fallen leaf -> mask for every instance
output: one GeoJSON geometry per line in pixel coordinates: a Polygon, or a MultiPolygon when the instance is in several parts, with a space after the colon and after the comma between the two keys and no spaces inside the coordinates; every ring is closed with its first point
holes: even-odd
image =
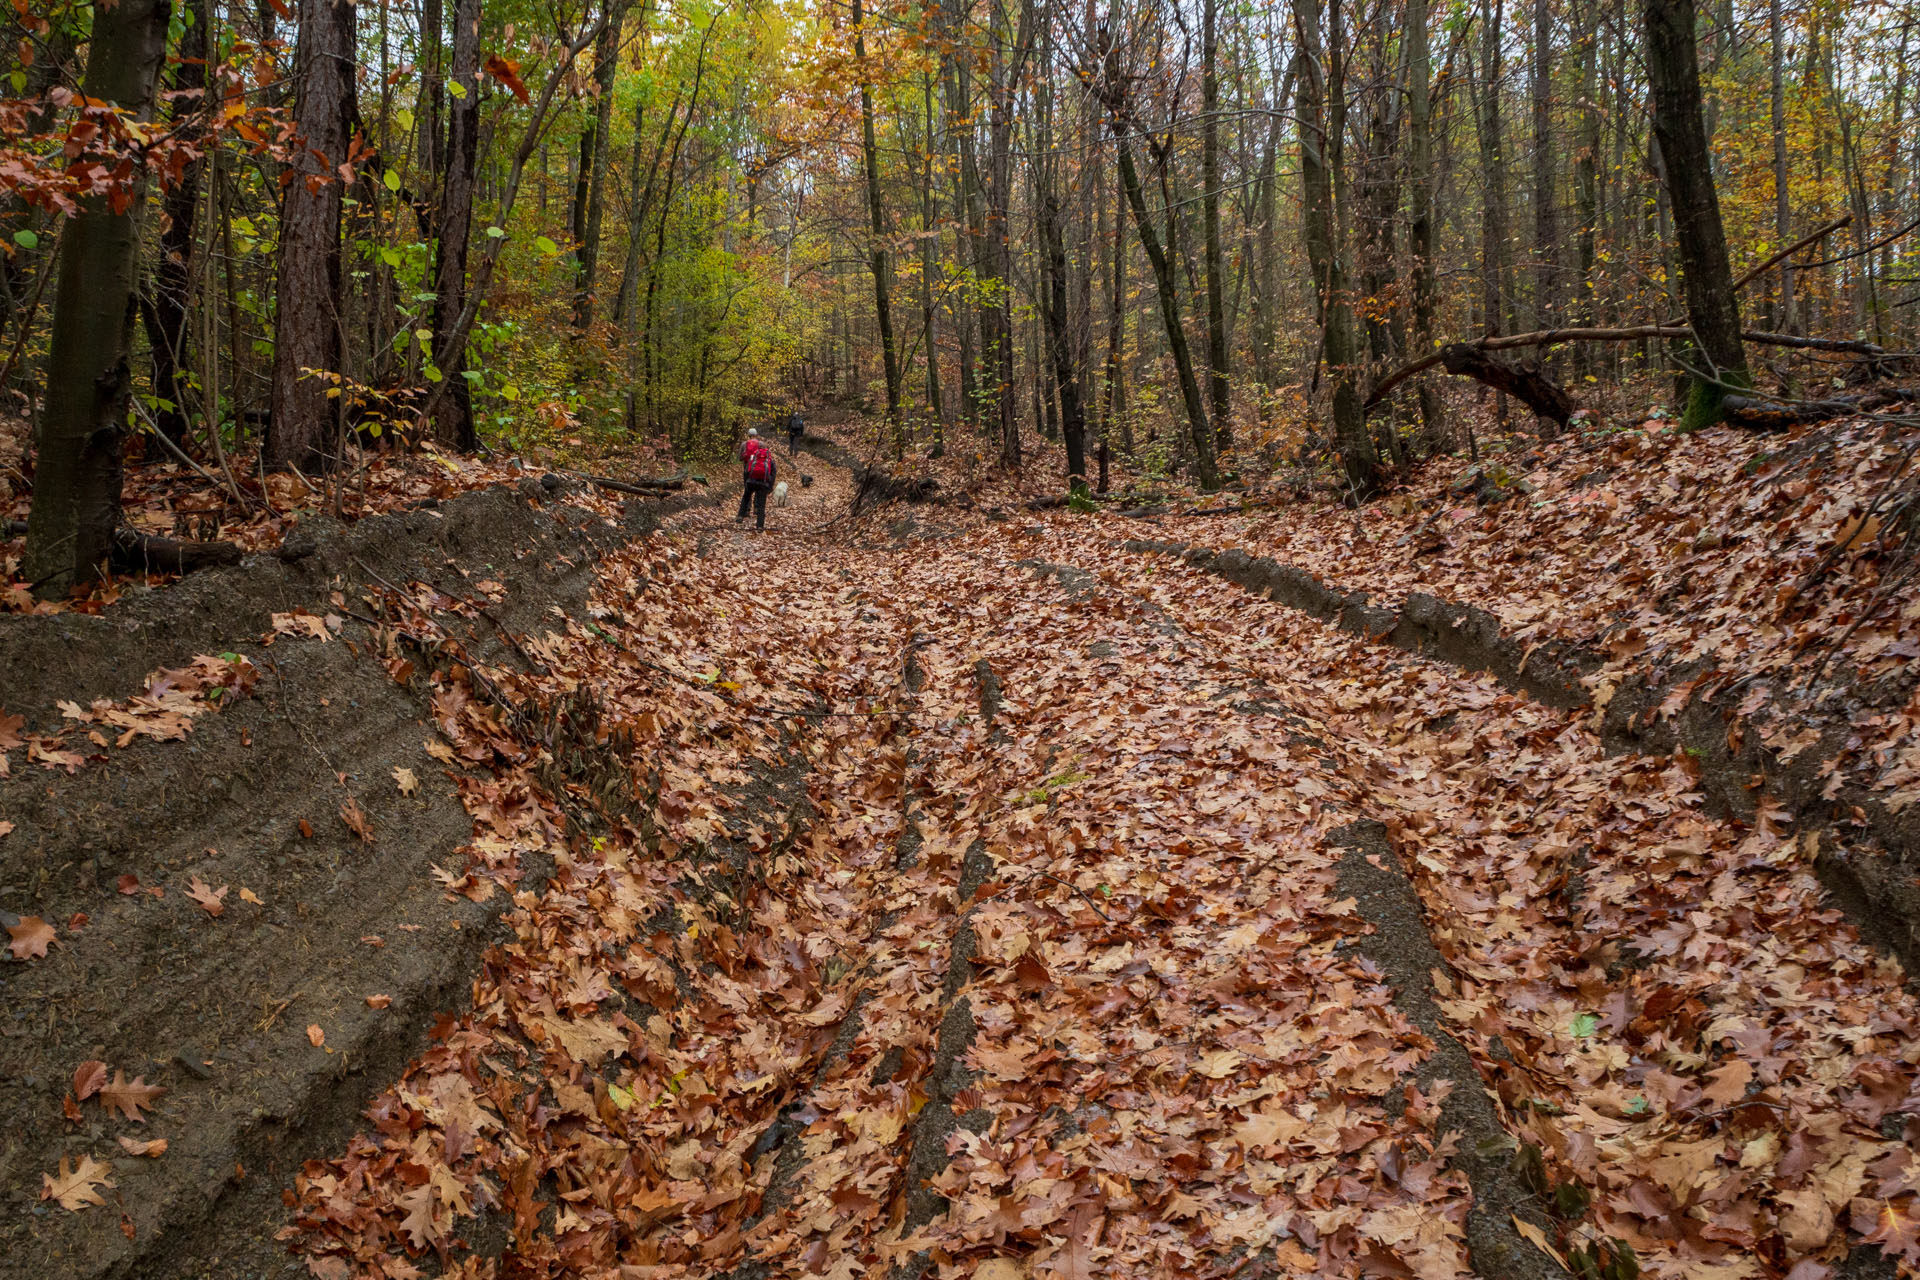
{"type": "Polygon", "coordinates": [[[107,1082],[107,1067],[105,1063],[97,1060],[87,1060],[79,1065],[73,1076],[72,1087],[75,1098],[81,1102],[98,1093],[107,1082]]]}
{"type": "Polygon", "coordinates": [[[325,1031],[317,1024],[310,1024],[306,1031],[307,1037],[311,1045],[317,1048],[325,1046],[325,1031]]]}
{"type": "Polygon", "coordinates": [[[70,1165],[68,1157],[61,1156],[58,1167],[58,1175],[44,1174],[40,1200],[54,1200],[70,1211],[78,1211],[93,1205],[101,1205],[105,1203],[97,1188],[115,1186],[109,1175],[112,1164],[93,1160],[91,1156],[82,1154],[77,1164],[70,1165]]]}
{"type": "Polygon", "coordinates": [[[370,844],[374,843],[374,832],[369,819],[354,797],[350,796],[339,807],[339,815],[344,823],[363,843],[370,844]]]}
{"type": "Polygon", "coordinates": [[[117,1138],[119,1145],[132,1156],[157,1158],[165,1153],[169,1145],[169,1140],[164,1138],[141,1141],[123,1135],[117,1138]]]}
{"type": "Polygon", "coordinates": [[[117,878],[116,885],[119,893],[130,896],[137,894],[141,891],[141,885],[138,876],[131,873],[126,873],[117,878]]]}
{"type": "Polygon", "coordinates": [[[1735,1060],[1708,1074],[1707,1078],[1714,1083],[1703,1090],[1704,1098],[1719,1106],[1727,1106],[1746,1095],[1747,1088],[1753,1077],[1753,1068],[1751,1064],[1742,1060],[1735,1060]]]}
{"type": "Polygon", "coordinates": [[[136,1077],[130,1082],[126,1081],[123,1071],[116,1070],[113,1081],[99,1090],[103,1105],[110,1111],[119,1111],[128,1121],[143,1122],[142,1108],[151,1107],[156,1099],[168,1091],[165,1087],[145,1084],[143,1077],[136,1077]]]}
{"type": "Polygon", "coordinates": [[[57,938],[56,930],[44,920],[36,916],[21,917],[18,924],[7,926],[11,941],[8,947],[16,960],[42,959],[47,953],[49,945],[57,938]]]}
{"type": "Polygon", "coordinates": [[[254,905],[264,905],[263,901],[250,889],[243,886],[239,892],[239,897],[244,901],[254,905]]]}
{"type": "Polygon", "coordinates": [[[203,908],[210,916],[218,917],[224,913],[224,899],[230,888],[224,885],[216,889],[205,883],[199,876],[191,877],[187,891],[187,896],[203,908]]]}
{"type": "Polygon", "coordinates": [[[395,766],[392,771],[399,792],[405,796],[412,796],[418,789],[419,783],[417,777],[409,767],[395,766]]]}
{"type": "Polygon", "coordinates": [[[388,1008],[392,1002],[392,997],[387,994],[376,994],[365,997],[365,1003],[370,1007],[378,1010],[388,1008]]]}

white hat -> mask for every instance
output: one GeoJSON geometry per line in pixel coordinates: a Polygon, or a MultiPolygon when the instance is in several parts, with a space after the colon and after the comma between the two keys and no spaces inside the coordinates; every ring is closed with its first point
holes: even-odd
{"type": "Polygon", "coordinates": [[[749,438],[757,437],[757,428],[750,427],[747,433],[749,438]]]}

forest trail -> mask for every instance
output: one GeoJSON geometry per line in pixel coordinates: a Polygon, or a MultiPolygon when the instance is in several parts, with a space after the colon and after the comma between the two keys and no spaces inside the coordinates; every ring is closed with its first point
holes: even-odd
{"type": "Polygon", "coordinates": [[[1917,1009],[1899,976],[1829,910],[1793,839],[1703,816],[1684,761],[1604,756],[1589,725],[1443,665],[1387,649],[1060,519],[997,522],[934,507],[848,524],[846,471],[811,457],[815,481],[759,535],[734,527],[731,504],[688,512],[604,575],[596,612],[614,647],[581,632],[541,654],[599,689],[613,718],[640,726],[657,823],[580,846],[523,914],[464,1015],[371,1111],[376,1131],[301,1179],[292,1240],[319,1276],[408,1275],[406,1256],[444,1249],[461,1274],[592,1275],[1551,1275],[1586,1257],[1624,1277],[1623,1242],[1646,1275],[1761,1276],[1760,1256],[1865,1276],[1885,1266],[1858,1238],[1902,1239],[1857,1206],[1911,1174],[1899,1129],[1917,1009]]]}

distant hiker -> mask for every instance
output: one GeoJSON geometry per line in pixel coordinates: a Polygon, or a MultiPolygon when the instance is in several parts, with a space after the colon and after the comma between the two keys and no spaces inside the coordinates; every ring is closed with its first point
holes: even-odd
{"type": "Polygon", "coordinates": [[[744,520],[751,504],[756,514],[756,530],[764,530],[766,500],[776,481],[777,467],[772,451],[765,441],[759,439],[757,429],[750,427],[739,454],[743,464],[743,491],[736,524],[744,520]]]}
{"type": "Polygon", "coordinates": [[[788,415],[787,423],[790,457],[795,455],[798,441],[804,433],[805,427],[804,420],[799,411],[795,410],[788,415]]]}

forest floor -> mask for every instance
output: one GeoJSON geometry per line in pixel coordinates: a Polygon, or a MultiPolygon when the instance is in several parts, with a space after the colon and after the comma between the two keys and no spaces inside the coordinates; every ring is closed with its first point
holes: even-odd
{"type": "MultiPolygon", "coordinates": [[[[601,554],[586,599],[481,661],[434,670],[431,723],[476,832],[463,863],[438,872],[449,900],[510,902],[504,938],[426,1048],[371,1102],[361,1134],[305,1166],[280,1213],[197,1271],[229,1275],[275,1232],[315,1276],[947,1276],[1578,1275],[1736,1277],[1913,1274],[1920,1265],[1920,1006],[1899,965],[1829,902],[1795,812],[1717,803],[1698,753],[1619,749],[1594,688],[1627,687],[1617,607],[1565,610],[1542,595],[1604,594],[1575,541],[1565,571],[1495,569],[1499,501],[1410,490],[1396,516],[1427,563],[1399,572],[1351,547],[1395,545],[1386,525],[1310,505],[1161,519],[1023,510],[1016,493],[970,488],[947,467],[941,501],[851,515],[850,437],[784,468],[814,475],[760,535],[733,524],[731,506],[692,508],[601,554]],[[1594,648],[1585,697],[1528,696],[1522,672],[1394,641],[1418,587],[1488,608],[1506,643],[1594,648]],[[1245,578],[1249,552],[1373,595],[1333,627],[1245,578]],[[574,709],[567,741],[529,726],[555,706],[574,709]],[[1564,635],[1525,630],[1573,614],[1564,635]]],[[[1608,461],[1609,514],[1583,535],[1620,544],[1605,573],[1627,574],[1645,533],[1648,574],[1721,549],[1785,518],[1758,512],[1723,530],[1691,529],[1619,494],[1667,468],[1739,482],[1736,441],[1608,461]]],[[[1881,721],[1843,772],[1895,817],[1911,733],[1881,721]]],[[[1911,587],[1892,595],[1893,638],[1846,668],[1900,716],[1898,678],[1869,669],[1910,619],[1911,587]]],[[[385,626],[422,634],[449,603],[411,585],[382,599],[385,626]]],[[[1736,595],[1699,610],[1763,628],[1770,620],[1736,595]]],[[[1570,445],[1524,491],[1552,494],[1570,445]]],[[[1689,696],[1711,683],[1676,661],[1689,696]]],[[[159,1135],[172,1099],[147,1104],[159,1135]]],[[[1865,454],[1832,473],[1868,475],[1865,454]]]]}

